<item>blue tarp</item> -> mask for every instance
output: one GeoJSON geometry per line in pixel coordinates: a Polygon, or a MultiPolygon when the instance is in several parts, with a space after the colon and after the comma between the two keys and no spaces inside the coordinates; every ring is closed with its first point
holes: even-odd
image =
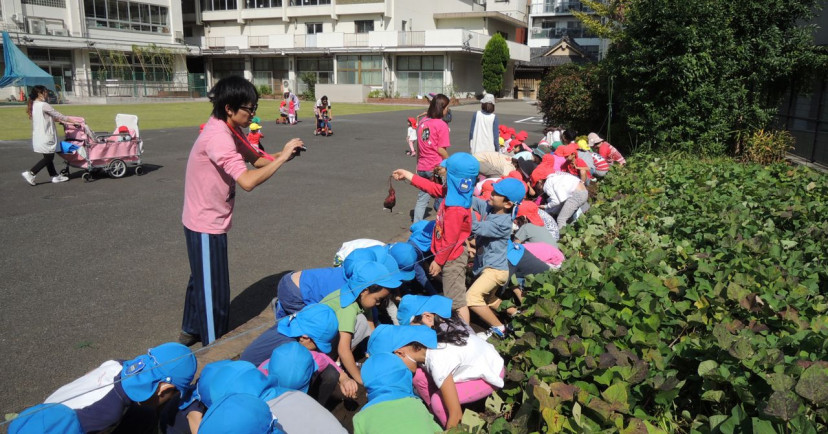
{"type": "Polygon", "coordinates": [[[0,81],[0,88],[10,86],[29,86],[42,85],[55,92],[54,77],[39,67],[34,63],[17,47],[12,42],[8,32],[3,31],[3,43],[5,66],[4,74],[0,81]]]}

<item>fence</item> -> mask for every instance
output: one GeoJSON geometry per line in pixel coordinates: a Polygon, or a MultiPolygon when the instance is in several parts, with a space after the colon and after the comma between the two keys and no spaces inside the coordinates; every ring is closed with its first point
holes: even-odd
{"type": "Polygon", "coordinates": [[[143,73],[135,72],[128,72],[117,77],[109,77],[105,73],[93,72],[91,80],[75,80],[75,87],[84,89],[88,96],[120,98],[126,97],[139,98],[163,98],[176,97],[193,98],[206,97],[207,91],[206,74],[190,73],[177,73],[164,80],[157,77],[146,77],[143,73]]]}
{"type": "Polygon", "coordinates": [[[784,100],[777,119],[779,127],[789,130],[796,140],[794,149],[791,153],[805,159],[810,162],[828,166],[828,106],[828,79],[823,77],[815,81],[809,93],[797,95],[788,95],[784,100]]]}

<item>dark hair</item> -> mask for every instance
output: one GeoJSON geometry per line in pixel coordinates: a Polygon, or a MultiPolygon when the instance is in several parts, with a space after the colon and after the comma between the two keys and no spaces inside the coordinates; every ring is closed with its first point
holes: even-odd
{"type": "Polygon", "coordinates": [[[486,113],[494,113],[495,109],[495,107],[494,103],[482,103],[481,106],[481,110],[486,113]]]}
{"type": "Polygon", "coordinates": [[[232,111],[238,111],[242,105],[249,103],[258,104],[259,95],[255,87],[252,83],[240,76],[229,76],[218,81],[208,93],[208,97],[213,106],[212,116],[225,122],[227,119],[227,115],[225,107],[229,106],[232,111]]]}
{"type": "Polygon", "coordinates": [[[442,94],[437,94],[431,101],[429,107],[427,111],[427,117],[434,119],[442,119],[444,109],[450,104],[450,100],[446,95],[442,94]]]}
{"type": "Polygon", "coordinates": [[[35,85],[30,91],[27,106],[27,114],[30,120],[32,117],[32,109],[34,101],[41,95],[48,92],[48,90],[45,86],[41,85],[35,85]]]}
{"type": "Polygon", "coordinates": [[[575,138],[577,135],[575,131],[569,129],[565,129],[561,134],[566,143],[569,143],[575,140],[575,138]]]}
{"type": "MultiPolygon", "coordinates": [[[[463,321],[458,317],[455,311],[450,318],[444,318],[434,313],[434,324],[432,328],[437,333],[437,339],[439,343],[448,343],[460,346],[466,345],[469,334],[467,327],[463,321]]],[[[412,323],[422,323],[422,315],[417,315],[412,319],[412,323]]]]}
{"type": "Polygon", "coordinates": [[[424,345],[419,342],[415,341],[413,341],[403,346],[412,346],[415,351],[421,351],[421,350],[426,348],[424,345]]]}
{"type": "Polygon", "coordinates": [[[324,95],[319,99],[324,100],[328,100],[328,97],[325,95],[324,95]]]}

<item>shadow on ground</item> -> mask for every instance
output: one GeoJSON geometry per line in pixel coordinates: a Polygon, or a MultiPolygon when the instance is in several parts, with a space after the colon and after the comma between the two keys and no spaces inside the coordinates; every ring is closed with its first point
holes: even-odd
{"type": "Polygon", "coordinates": [[[250,286],[243,291],[231,301],[230,310],[230,331],[244,324],[250,320],[258,316],[270,303],[273,298],[276,297],[276,290],[279,280],[286,274],[293,271],[289,270],[272,275],[263,278],[250,286]]]}

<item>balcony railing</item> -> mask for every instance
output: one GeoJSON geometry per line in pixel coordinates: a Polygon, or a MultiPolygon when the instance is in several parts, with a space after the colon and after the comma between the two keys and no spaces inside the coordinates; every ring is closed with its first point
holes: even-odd
{"type": "Polygon", "coordinates": [[[536,15],[539,14],[547,14],[551,13],[564,14],[573,11],[592,12],[592,10],[578,1],[562,1],[560,2],[535,2],[531,5],[530,14],[536,15]]]}
{"type": "Polygon", "coordinates": [[[588,30],[576,28],[572,29],[564,28],[550,28],[546,29],[536,28],[532,28],[530,32],[530,38],[535,39],[543,39],[562,38],[565,34],[573,38],[594,38],[595,36],[591,34],[588,30]]]}
{"type": "Polygon", "coordinates": [[[344,43],[345,47],[367,47],[369,44],[369,33],[345,33],[344,36],[344,43]]]}
{"type": "Polygon", "coordinates": [[[225,46],[225,38],[223,37],[208,37],[207,36],[206,41],[207,48],[224,48],[225,46]]]}
{"type": "Polygon", "coordinates": [[[269,36],[250,36],[248,39],[248,43],[249,47],[269,47],[269,36]]]}
{"type": "Polygon", "coordinates": [[[398,46],[421,46],[425,45],[425,31],[410,31],[406,32],[398,32],[398,46]]]}

